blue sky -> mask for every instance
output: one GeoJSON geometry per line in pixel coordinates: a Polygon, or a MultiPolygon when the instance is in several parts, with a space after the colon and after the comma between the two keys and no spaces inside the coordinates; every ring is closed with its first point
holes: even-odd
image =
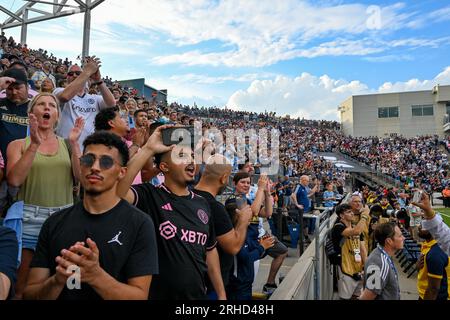
{"type": "MultiPolygon", "coordinates": [[[[328,0],[314,1],[284,0],[280,1],[267,0],[225,1],[107,0],[92,12],[91,54],[99,55],[103,60],[102,73],[117,79],[124,79],[145,77],[148,84],[161,89],[168,89],[169,100],[198,105],[228,107],[259,112],[267,110],[296,117],[337,120],[337,105],[352,94],[430,89],[435,83],[450,84],[450,2],[439,0],[398,2],[392,1],[362,1],[328,0]]],[[[27,43],[31,48],[45,48],[57,56],[74,59],[81,51],[82,14],[29,26],[27,43]]],[[[23,5],[24,1],[0,0],[0,4],[13,11],[23,5]]],[[[20,39],[20,28],[6,30],[6,34],[20,39]]],[[[35,8],[47,8],[41,4],[35,8]]],[[[71,0],[67,4],[76,4],[71,0]]]]}

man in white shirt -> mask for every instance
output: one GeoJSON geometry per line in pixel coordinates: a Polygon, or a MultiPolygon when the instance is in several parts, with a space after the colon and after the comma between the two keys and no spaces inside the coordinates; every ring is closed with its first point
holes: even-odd
{"type": "Polygon", "coordinates": [[[100,72],[100,60],[94,57],[86,59],[82,70],[78,65],[72,65],[67,72],[67,80],[68,84],[66,88],[56,88],[53,93],[56,95],[61,103],[61,115],[57,129],[57,134],[64,138],[68,138],[70,131],[73,127],[76,119],[82,116],[85,120],[84,129],[79,139],[80,147],[87,136],[91,134],[95,131],[94,120],[98,112],[102,109],[115,106],[115,100],[113,95],[102,80],[100,72]],[[99,95],[90,95],[87,90],[89,83],[97,85],[101,94],[99,95]]]}

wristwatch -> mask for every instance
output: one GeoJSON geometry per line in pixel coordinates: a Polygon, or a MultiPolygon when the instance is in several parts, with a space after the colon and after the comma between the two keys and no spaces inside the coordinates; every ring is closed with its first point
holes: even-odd
{"type": "Polygon", "coordinates": [[[100,85],[104,83],[104,81],[100,80],[102,81],[99,81],[92,84],[96,85],[100,85]]]}

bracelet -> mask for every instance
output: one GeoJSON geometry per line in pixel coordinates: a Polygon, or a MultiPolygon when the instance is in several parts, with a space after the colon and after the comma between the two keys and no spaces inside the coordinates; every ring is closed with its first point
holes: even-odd
{"type": "Polygon", "coordinates": [[[100,85],[104,83],[104,81],[99,81],[92,84],[96,85],[100,85]]]}

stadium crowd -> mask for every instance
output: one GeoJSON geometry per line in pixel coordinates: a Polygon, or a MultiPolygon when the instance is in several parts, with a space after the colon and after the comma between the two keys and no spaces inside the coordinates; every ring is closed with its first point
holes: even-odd
{"type": "MultiPolygon", "coordinates": [[[[384,139],[343,137],[336,122],[277,117],[274,112],[256,113],[217,108],[197,108],[174,103],[168,106],[162,102],[140,96],[136,89],[123,87],[117,82],[101,75],[101,60],[93,55],[78,64],[55,57],[43,49],[33,50],[1,35],[1,40],[0,157],[1,204],[5,227],[0,228],[0,298],[31,299],[223,299],[250,299],[259,260],[267,255],[273,258],[264,291],[270,295],[277,287],[276,276],[287,254],[287,247],[263,227],[263,221],[270,218],[275,208],[295,208],[309,214],[317,206],[333,207],[344,193],[345,172],[318,156],[318,152],[340,151],[396,179],[404,190],[361,190],[361,196],[352,197],[354,202],[379,203],[387,213],[387,205],[407,210],[412,188],[419,187],[429,190],[442,190],[447,183],[447,157],[439,148],[437,137],[397,138],[384,139]],[[271,181],[261,170],[263,163],[260,158],[256,163],[239,158],[238,146],[229,141],[200,166],[193,165],[192,148],[182,145],[168,146],[163,143],[163,130],[174,124],[190,125],[196,120],[203,120],[203,129],[277,129],[281,132],[279,153],[280,175],[277,181],[271,181]],[[65,271],[76,265],[72,272],[80,272],[83,286],[71,291],[66,285],[71,275],[65,271]],[[214,200],[227,186],[233,172],[233,193],[224,204],[214,200]]],[[[369,236],[369,213],[354,205],[353,215],[359,213],[364,224],[346,217],[350,208],[338,207],[337,212],[343,222],[337,237],[348,237],[356,262],[344,275],[361,275],[362,262],[370,252],[368,243],[361,246],[364,231],[369,236]]],[[[386,227],[371,243],[387,244],[381,253],[391,255],[401,244],[385,240],[397,236],[397,227],[386,227]]],[[[428,227],[431,233],[435,227],[441,233],[447,232],[430,208],[424,206],[424,210],[434,224],[428,227]]],[[[256,134],[246,139],[245,150],[251,152],[256,134]]],[[[315,229],[311,218],[306,231],[311,234],[315,229]]],[[[268,158],[273,160],[275,156],[269,147],[268,158]]],[[[376,298],[365,290],[363,297],[376,298]]],[[[385,261],[380,255],[371,260],[385,261]]]]}

